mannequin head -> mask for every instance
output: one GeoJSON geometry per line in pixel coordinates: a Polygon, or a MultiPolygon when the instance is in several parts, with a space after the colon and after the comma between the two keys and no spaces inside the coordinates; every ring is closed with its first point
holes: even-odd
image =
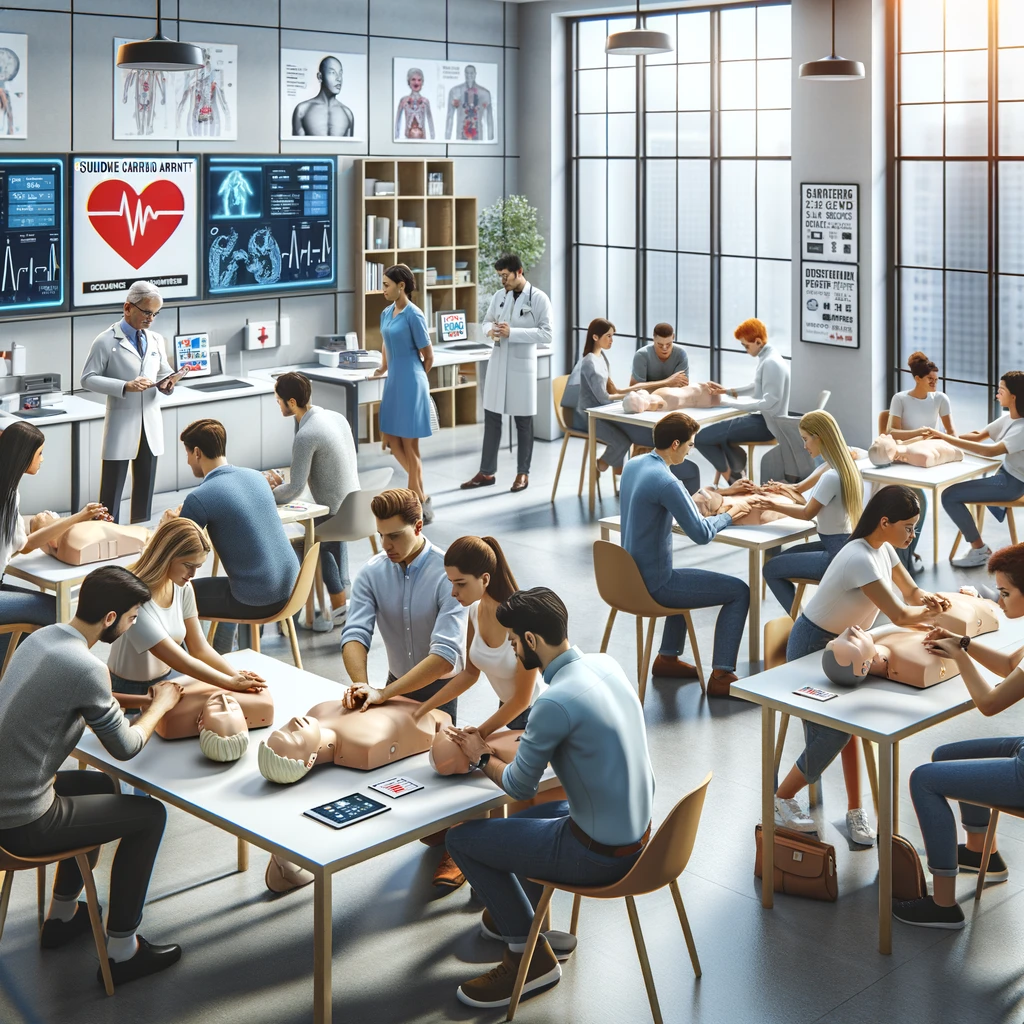
{"type": "Polygon", "coordinates": [[[875,493],[869,501],[851,534],[851,540],[864,538],[879,544],[887,542],[897,549],[908,548],[916,533],[916,526],[920,517],[920,503],[913,490],[903,485],[887,485],[875,493]]]}
{"type": "Polygon", "coordinates": [[[583,352],[583,356],[600,351],[611,347],[616,328],[608,319],[596,318],[588,324],[586,340],[583,352]]]}
{"type": "Polygon", "coordinates": [[[417,495],[411,490],[398,488],[386,490],[374,497],[371,502],[371,509],[376,519],[376,524],[383,551],[393,563],[407,564],[423,545],[422,532],[423,525],[421,504],[417,495]]]}
{"type": "Polygon", "coordinates": [[[202,752],[211,760],[221,762],[237,761],[246,751],[249,741],[248,726],[243,712],[236,698],[224,691],[210,696],[198,718],[199,739],[202,752]]]}
{"type": "Polygon", "coordinates": [[[930,393],[936,391],[939,374],[937,365],[933,362],[921,351],[915,351],[908,359],[908,364],[915,382],[915,390],[922,389],[930,393]]]}
{"type": "Polygon", "coordinates": [[[872,637],[859,626],[852,626],[827,644],[822,661],[823,668],[830,680],[842,685],[855,685],[870,672],[873,660],[876,656],[876,648],[872,637]]]}
{"type": "Polygon", "coordinates": [[[154,591],[169,580],[177,586],[183,586],[192,579],[205,562],[212,548],[204,531],[189,519],[178,517],[164,520],[153,535],[137,562],[130,566],[130,570],[154,591]]]}
{"type": "Polygon", "coordinates": [[[281,728],[272,733],[267,741],[261,741],[258,751],[258,764],[261,774],[270,781],[283,784],[293,783],[305,776],[315,763],[321,742],[321,733],[318,719],[307,716],[293,718],[281,728]]]}
{"type": "MultiPolygon", "coordinates": [[[[429,751],[428,758],[430,765],[438,774],[443,776],[468,773],[471,769],[469,760],[462,750],[448,735],[443,728],[435,735],[429,751]]],[[[487,737],[488,746],[506,763],[510,763],[514,760],[523,730],[500,729],[487,737]]]]}
{"type": "Polygon", "coordinates": [[[763,322],[755,318],[750,318],[741,323],[735,330],[734,336],[742,344],[748,355],[757,357],[768,342],[767,328],[763,322]]]}
{"type": "Polygon", "coordinates": [[[707,517],[717,514],[721,511],[725,500],[719,492],[702,488],[692,496],[695,505],[702,516],[707,517]]]}
{"type": "Polygon", "coordinates": [[[639,390],[626,393],[622,401],[623,411],[628,414],[637,414],[648,411],[652,405],[652,395],[644,389],[639,390]]]}
{"type": "Polygon", "coordinates": [[[898,449],[898,445],[895,439],[889,434],[880,434],[869,447],[869,458],[873,465],[880,467],[888,466],[895,461],[898,449]]]}
{"type": "Polygon", "coordinates": [[[518,585],[510,569],[498,542],[492,537],[465,536],[454,541],[445,552],[444,561],[446,573],[452,585],[452,596],[465,608],[480,600],[486,595],[498,605],[518,589],[518,585]]]}

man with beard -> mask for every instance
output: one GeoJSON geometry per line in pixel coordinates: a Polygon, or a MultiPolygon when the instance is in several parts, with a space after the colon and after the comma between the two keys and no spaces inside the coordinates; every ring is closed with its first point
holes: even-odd
{"type": "MultiPolygon", "coordinates": [[[[166,822],[166,810],[160,801],[121,795],[111,777],[99,772],[58,770],[75,749],[87,724],[114,757],[127,761],[142,750],[162,716],[177,704],[183,689],[172,681],[154,685],[152,704],[133,724],[129,724],[112,694],[108,669],[90,650],[97,642],[112,643],[135,622],[141,604],[151,598],[149,588],[125,569],[108,565],[92,571],[82,583],[76,615],[70,622],[46,626],[27,638],[12,657],[0,691],[0,847],[16,856],[30,857],[120,840],[111,869],[106,947],[115,986],[166,968],[180,959],[179,945],[154,946],[137,934],[150,879],[166,822]]],[[[57,869],[49,913],[39,936],[42,948],[60,947],[91,930],[87,904],[77,901],[84,883],[75,859],[61,861],[57,869]]],[[[99,850],[89,858],[95,865],[99,850]]]]}
{"type": "MultiPolygon", "coordinates": [[[[507,630],[515,652],[526,669],[540,668],[548,687],[535,702],[513,762],[502,761],[474,727],[448,730],[471,762],[516,801],[533,798],[549,762],[566,791],[567,801],[544,803],[509,817],[469,821],[448,830],[447,850],[485,904],[481,934],[507,944],[501,964],[458,988],[458,1000],[475,1007],[494,1008],[508,1005],[541,888],[524,880],[535,877],[572,885],[605,886],[622,878],[632,867],[649,839],[654,786],[642,708],[632,685],[612,657],[602,654],[583,654],[567,640],[567,611],[558,596],[546,587],[513,593],[497,610],[497,619],[507,630]]],[[[523,995],[554,985],[561,974],[557,956],[546,935],[540,936],[524,986],[523,995]]]]}

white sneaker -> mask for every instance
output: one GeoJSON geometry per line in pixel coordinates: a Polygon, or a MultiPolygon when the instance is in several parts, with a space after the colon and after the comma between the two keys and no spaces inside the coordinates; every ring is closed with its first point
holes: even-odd
{"type": "Polygon", "coordinates": [[[818,828],[813,818],[803,811],[796,799],[786,799],[775,797],[775,825],[802,832],[817,832],[818,828]]]}
{"type": "Polygon", "coordinates": [[[951,563],[954,568],[959,568],[963,569],[979,567],[986,565],[992,554],[990,547],[986,544],[979,548],[970,548],[968,552],[964,557],[952,561],[951,563]]]}
{"type": "Polygon", "coordinates": [[[864,846],[873,846],[876,839],[876,832],[869,824],[866,813],[862,808],[847,811],[846,818],[846,824],[849,837],[854,843],[864,846]]]}
{"type": "Polygon", "coordinates": [[[347,618],[347,604],[333,610],[331,617],[326,619],[321,615],[318,614],[315,618],[312,625],[312,631],[319,633],[326,633],[332,631],[336,626],[343,627],[347,618]]]}

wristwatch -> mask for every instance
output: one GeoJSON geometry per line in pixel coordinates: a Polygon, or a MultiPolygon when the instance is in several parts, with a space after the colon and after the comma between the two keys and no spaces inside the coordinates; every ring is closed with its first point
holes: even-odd
{"type": "Polygon", "coordinates": [[[483,768],[488,763],[491,756],[490,752],[483,753],[478,761],[474,763],[470,763],[470,768],[474,770],[483,768]]]}
{"type": "Polygon", "coordinates": [[[968,650],[971,640],[969,636],[963,635],[959,640],[959,645],[962,650],[966,652],[968,650]]]}

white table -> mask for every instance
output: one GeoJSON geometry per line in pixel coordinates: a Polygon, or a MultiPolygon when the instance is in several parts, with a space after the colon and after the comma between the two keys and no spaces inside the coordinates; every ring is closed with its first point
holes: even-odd
{"type": "MultiPolygon", "coordinates": [[[[762,907],[772,908],[774,867],[775,719],[776,711],[830,727],[878,743],[878,763],[879,953],[892,953],[891,903],[892,898],[891,841],[894,824],[898,819],[899,759],[898,741],[974,708],[963,680],[959,676],[923,690],[875,677],[857,687],[850,689],[830,683],[821,668],[821,653],[816,653],[731,684],[731,694],[761,705],[762,726],[762,907]],[[813,686],[841,694],[825,703],[795,695],[793,691],[804,686],[813,686]]],[[[1024,644],[1024,619],[1008,620],[1000,616],[1000,630],[979,638],[978,642],[1002,650],[1014,650],[1024,644]]],[[[881,627],[872,633],[879,638],[892,627],[881,627]]],[[[977,666],[984,678],[995,681],[991,673],[977,666]]]]}
{"type": "MultiPolygon", "coordinates": [[[[75,752],[80,761],[125,781],[264,850],[299,864],[314,873],[314,1022],[328,1024],[332,1015],[332,883],[334,873],[502,805],[510,799],[481,773],[441,778],[430,767],[425,753],[367,773],[335,766],[315,768],[299,785],[283,786],[269,783],[258,773],[257,748],[270,730],[253,731],[246,754],[234,764],[215,764],[201,754],[197,740],[163,741],[157,736],[130,762],[116,761],[90,731],[86,731],[75,752]],[[386,803],[390,811],[338,831],[303,816],[303,811],[357,791],[386,803]],[[425,789],[393,801],[367,787],[399,774],[421,783],[425,789]]],[[[256,670],[267,679],[275,700],[275,728],[322,701],[342,698],[342,685],[247,649],[227,656],[237,668],[256,670]]],[[[558,785],[549,771],[542,789],[558,785]]]]}
{"type": "MultiPolygon", "coordinates": [[[[748,551],[748,583],[750,591],[748,644],[749,658],[752,670],[760,663],[762,571],[764,552],[788,543],[807,540],[816,534],[816,524],[787,517],[759,525],[733,525],[717,534],[712,542],[744,548],[748,551]]],[[[602,540],[609,540],[611,531],[621,531],[621,516],[605,517],[599,521],[602,540]]],[[[678,524],[673,523],[673,534],[686,537],[685,533],[678,524]]]]}

